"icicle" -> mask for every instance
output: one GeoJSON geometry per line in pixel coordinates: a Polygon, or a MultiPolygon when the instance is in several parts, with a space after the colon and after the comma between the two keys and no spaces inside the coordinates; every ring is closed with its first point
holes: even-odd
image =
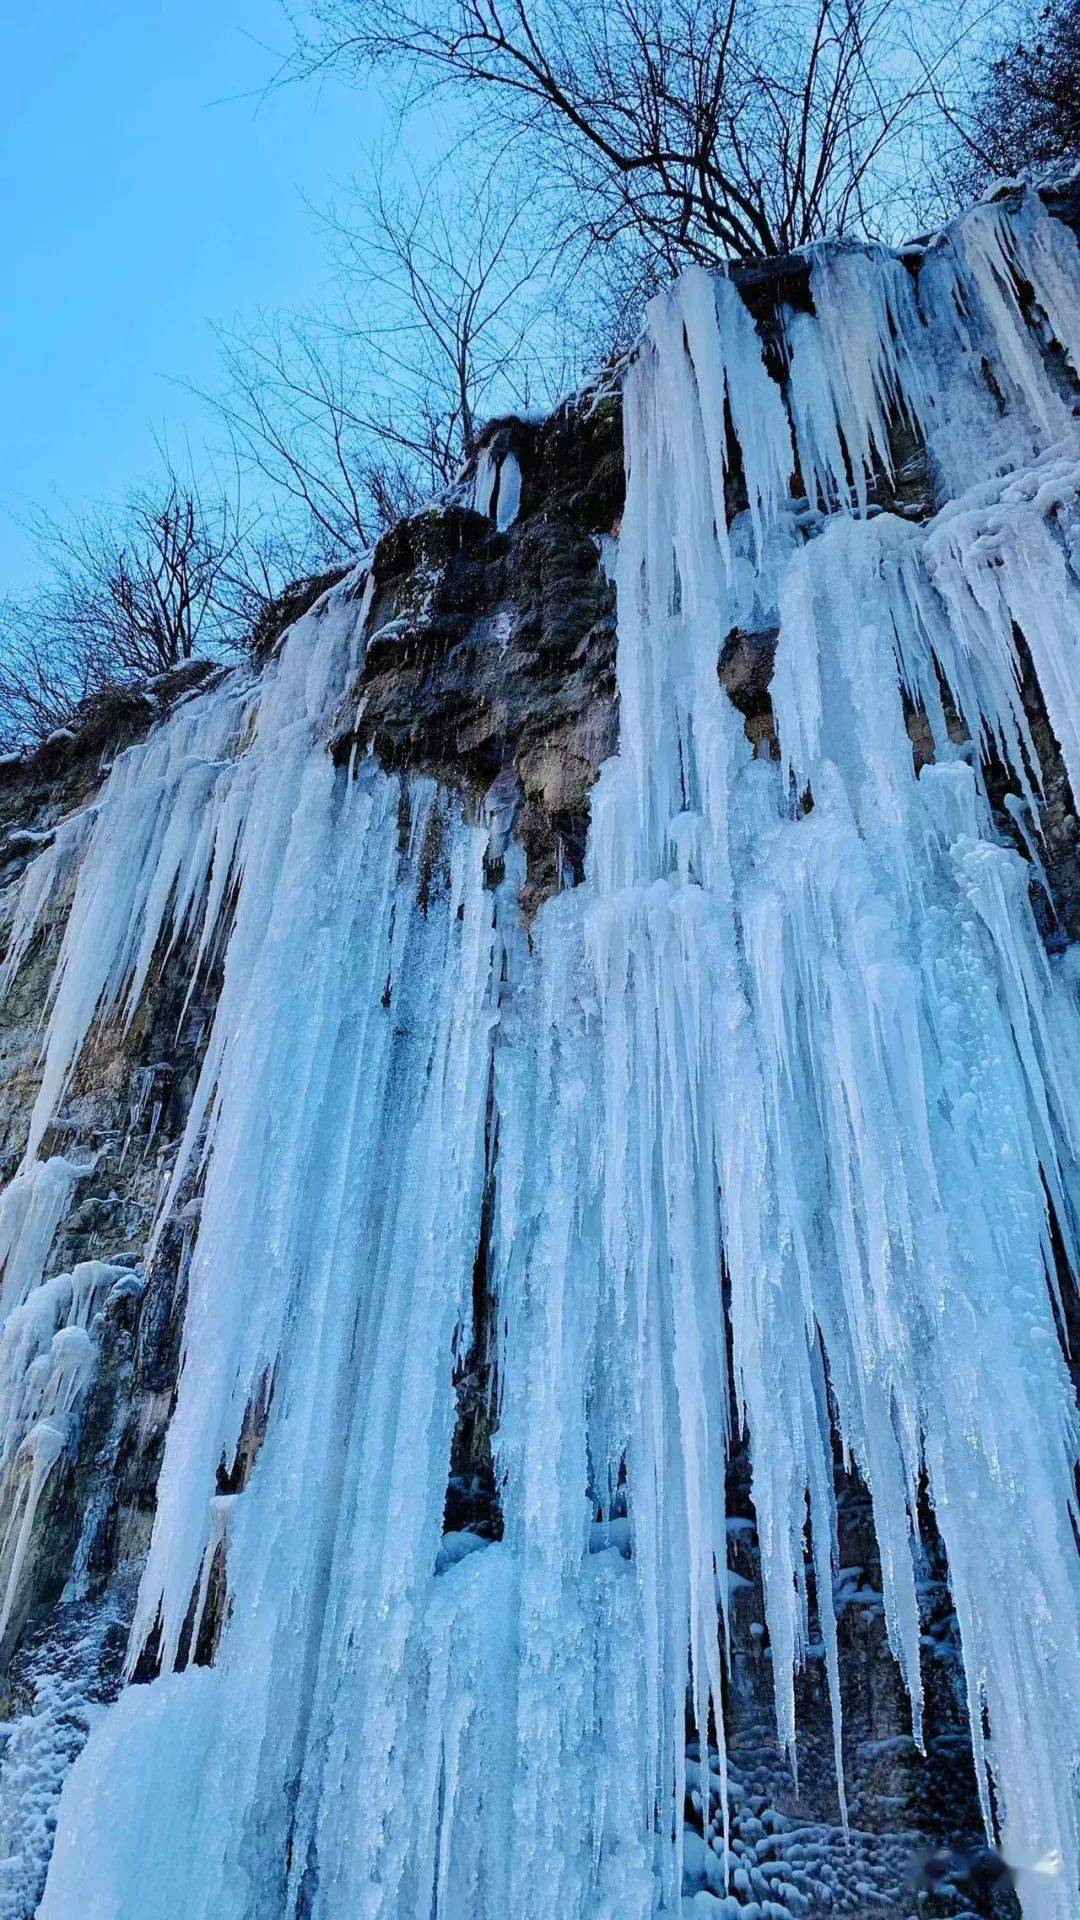
{"type": "MultiPolygon", "coordinates": [[[[1075,692],[1080,674],[1080,579],[1076,576],[1080,536],[1080,451],[1053,450],[1025,473],[981,489],[943,511],[927,533],[927,557],[932,580],[944,600],[964,671],[972,673],[981,710],[1017,772],[1039,766],[1017,693],[1022,670],[1013,635],[1019,631],[1027,645],[1049,719],[1059,743],[1074,797],[1080,794],[1080,721],[1075,692]]],[[[952,658],[941,660],[946,676],[953,678],[952,658]]]]}
{"type": "Polygon", "coordinates": [[[61,1418],[40,1421],[26,1437],[20,1449],[19,1464],[25,1466],[25,1484],[12,1506],[5,1533],[0,1543],[0,1563],[7,1556],[6,1580],[3,1601],[0,1605],[0,1643],[4,1637],[17,1599],[35,1522],[43,1493],[53,1469],[67,1442],[67,1422],[61,1418]]]}
{"type": "Polygon", "coordinates": [[[891,414],[905,416],[924,432],[931,405],[925,360],[917,340],[920,323],[911,281],[900,260],[883,249],[846,250],[815,248],[810,276],[815,315],[790,315],[786,329],[790,352],[789,391],[799,461],[809,496],[826,504],[845,503],[853,486],[859,513],[866,514],[868,483],[877,471],[893,476],[888,422],[891,414]]]}
{"type": "MultiPolygon", "coordinates": [[[[914,819],[921,802],[890,676],[892,619],[883,596],[876,623],[855,628],[849,608],[873,603],[872,574],[858,571],[858,546],[873,546],[874,530],[838,527],[804,554],[802,592],[787,604],[773,695],[780,738],[793,740],[796,784],[813,783],[814,814],[785,833],[819,855],[795,868],[786,914],[802,949],[797,1005],[808,1024],[803,1038],[788,1024],[781,1043],[787,1076],[801,1056],[818,1079],[786,1106],[826,1127],[818,1179],[840,1185],[839,1201],[814,1203],[805,1165],[795,1194],[812,1207],[797,1235],[806,1241],[814,1218],[848,1220],[846,1235],[824,1259],[813,1295],[843,1429],[873,1496],[891,1637],[910,1685],[917,1687],[917,1628],[901,1514],[911,1515],[921,1462],[946,1546],[968,1673],[973,1734],[1010,1832],[1063,1848],[1069,1886],[1078,1872],[1070,1774],[1080,1752],[1080,1690],[1064,1649],[1080,1631],[1080,1578],[1069,1539],[1076,1413],[1046,1288],[1053,1269],[1044,1191],[1070,1233],[1060,1155],[1070,1159],[1079,1088],[1076,1009],[1051,991],[1016,854],[963,836],[937,853],[914,819]],[[813,734],[799,710],[800,661],[829,674],[813,734]],[[1057,1622],[1042,1656],[1015,1620],[1057,1622]],[[1038,1794],[1019,1756],[1030,1739],[1040,1746],[1038,1794]],[[853,805],[877,870],[873,875],[846,823],[853,805]],[[1025,1602],[1007,1625],[998,1597],[1022,1592],[1025,1602]],[[989,1710],[993,1747],[982,1749],[982,1701],[989,1710]],[[822,1281],[839,1274],[844,1295],[831,1301],[822,1281]]],[[[783,880],[787,866],[776,847],[767,870],[783,880]]]]}
{"type": "MultiPolygon", "coordinates": [[[[0,1510],[8,1509],[0,1545],[0,1567],[4,1580],[0,1617],[1,1642],[16,1605],[41,1500],[57,1463],[77,1432],[77,1417],[96,1370],[98,1347],[90,1324],[114,1287],[136,1279],[128,1269],[92,1260],[30,1287],[0,1323],[0,1510]]],[[[63,1189],[68,1164],[60,1162],[63,1173],[55,1185],[63,1189]]]]}
{"type": "Polygon", "coordinates": [[[218,1495],[210,1501],[210,1516],[208,1536],[205,1544],[193,1611],[189,1643],[190,1655],[193,1659],[198,1647],[208,1596],[211,1575],[215,1560],[224,1549],[228,1535],[228,1525],[236,1495],[218,1495]]]}
{"type": "Polygon", "coordinates": [[[9,1313],[0,1328],[0,1477],[29,1430],[40,1418],[72,1413],[91,1379],[96,1362],[96,1347],[90,1333],[92,1319],[114,1285],[134,1279],[130,1269],[92,1260],[37,1284],[9,1313]]]}
{"type": "Polygon", "coordinates": [[[753,321],[734,287],[725,279],[713,280],[700,269],[691,269],[681,278],[675,295],[682,317],[693,363],[712,481],[714,518],[718,536],[726,551],[728,516],[726,493],[728,450],[727,405],[742,463],[756,550],[761,556],[766,530],[787,494],[792,468],[791,433],[779,389],[767,374],[753,321]]]}
{"type": "Polygon", "coordinates": [[[965,284],[974,290],[992,326],[996,347],[995,366],[1000,368],[1040,429],[1051,439],[1062,432],[1068,423],[1068,410],[1049,380],[1035,340],[1026,323],[1019,296],[1020,281],[1028,280],[1044,309],[1054,335],[1080,372],[1080,331],[1075,312],[1076,285],[1080,272],[1080,258],[1074,238],[1058,221],[1051,221],[1036,193],[1026,191],[1019,215],[1012,215],[1003,204],[980,203],[955,224],[951,238],[961,261],[965,284]]]}
{"type": "Polygon", "coordinates": [[[96,807],[91,806],[61,822],[44,850],[29,864],[18,891],[8,944],[0,974],[0,993],[6,994],[20,967],[35,933],[81,856],[96,815],[96,807]]]}
{"type": "MultiPolygon", "coordinates": [[[[696,273],[654,303],[624,391],[628,489],[617,564],[620,748],[595,787],[585,883],[553,898],[522,937],[510,782],[491,789],[486,833],[425,782],[402,789],[368,762],[335,771],[321,737],[356,653],[356,612],[343,594],[292,633],[259,692],[230,681],[119,763],[87,835],[53,1003],[37,1137],[96,1012],[133,1006],[164,939],[206,951],[226,896],[236,895],[220,1001],[166,1207],[201,1150],[206,1184],[190,1267],[182,1368],[128,1658],[156,1646],[161,1678],[127,1690],[91,1737],[65,1792],[41,1919],[211,1920],[276,1915],[592,1920],[679,1910],[686,1791],[708,1787],[710,1725],[726,1802],[727,1476],[732,1433],[748,1438],[780,1745],[797,1767],[796,1675],[821,1635],[844,1814],[833,1445],[870,1490],[887,1629],[923,1741],[917,1554],[925,1499],[949,1559],[983,1812],[1010,1859],[1060,1853],[1061,1877],[1022,1876],[1024,1920],[1069,1920],[1080,1884],[1075,1782],[1080,1766],[1080,1582],[1073,1519],[1078,1415],[1055,1324],[1056,1250],[1075,1251],[1080,1034],[1072,967],[1047,965],[1030,909],[1027,865],[993,833],[982,763],[997,752],[1031,804],[1037,776],[1013,630],[1021,632],[1075,786],[1075,429],[1056,403],[1016,287],[1021,273],[1067,356],[1074,348],[1075,253],[1029,199],[1017,215],[981,212],[921,261],[918,308],[905,266],[877,249],[814,256],[814,315],[792,319],[789,403],[807,491],[835,511],[807,545],[784,506],[793,455],[789,422],[739,294],[696,273]],[[494,1454],[504,1538],[460,1557],[441,1533],[455,1413],[453,1362],[468,1350],[475,1260],[498,1299],[494,1454]],[[922,529],[866,510],[899,416],[925,436],[938,487],[977,469],[998,475],[922,529]],[[755,758],[716,667],[731,628],[779,608],[772,695],[780,764],[755,758]],[[188,1621],[201,1625],[216,1556],[229,1592],[216,1666],[175,1673],[188,1621]],[[936,761],[916,776],[904,699],[925,711],[936,761]],[[1008,391],[1000,430],[979,447],[995,353],[1008,391]],[[698,1735],[698,1781],[686,1769],[687,1701],[698,1735]],[[497,896],[483,879],[493,849],[507,869],[497,896]],[[748,508],[728,526],[738,464],[748,508]],[[950,740],[950,705],[971,738],[950,740]]],[[[28,1400],[7,1549],[16,1567],[83,1376],[77,1315],[44,1282],[14,1325],[28,1400]],[[37,1418],[51,1377],[57,1425],[37,1418]]],[[[32,867],[24,887],[28,924],[61,883],[32,867]]],[[[475,504],[490,513],[498,475],[489,450],[477,467],[475,504]]],[[[38,1228],[24,1267],[39,1282],[38,1228]]]]}
{"type": "Polygon", "coordinates": [[[519,463],[513,452],[507,452],[503,456],[499,466],[496,520],[497,531],[504,534],[516,520],[520,507],[522,477],[519,463]]]}
{"type": "MultiPolygon", "coordinates": [[[[182,892],[188,882],[185,861],[205,861],[205,840],[197,829],[222,781],[238,720],[239,690],[231,683],[184,704],[147,743],[118,756],[95,811],[58,960],[39,1096],[32,1111],[26,1158],[29,1162],[57,1108],[95,1013],[111,1010],[131,973],[144,980],[174,887],[182,892]]],[[[30,868],[26,883],[38,900],[34,870],[30,868]]],[[[52,861],[53,848],[42,859],[52,861]]]]}
{"type": "MultiPolygon", "coordinates": [[[[95,807],[78,829],[81,864],[54,979],[41,1085],[31,1118],[24,1165],[31,1161],[62,1098],[94,1017],[112,1012],[123,999],[129,1019],[144,987],[159,941],[197,933],[195,966],[201,965],[234,874],[245,858],[245,826],[252,805],[270,805],[276,789],[289,790],[351,664],[355,665],[370,595],[357,608],[351,580],[342,584],[332,607],[322,602],[291,629],[256,687],[243,670],[181,703],[145,743],[119,754],[95,807]]],[[[71,849],[59,837],[24,876],[6,977],[12,978],[55,888],[58,861],[70,863],[71,849]]]]}
{"type": "MultiPolygon", "coordinates": [[[[313,1847],[320,1863],[314,1911],[364,1898],[381,1833],[388,1913],[398,1877],[421,1869],[396,1850],[416,1827],[417,1721],[412,1683],[426,1657],[426,1602],[439,1546],[453,1416],[451,1342],[466,1312],[483,1184],[483,1120],[492,1013],[493,917],[481,870],[486,835],[445,819],[430,789],[413,790],[408,851],[401,855],[399,786],[367,767],[350,787],[322,752],[308,753],[299,786],[259,813],[261,837],[249,843],[208,1066],[211,1143],[198,1237],[191,1259],[183,1373],[158,1492],[158,1515],[133,1630],[132,1654],[159,1620],[163,1665],[172,1664],[192,1596],[200,1609],[220,1516],[213,1491],[219,1462],[230,1468],[249,1407],[269,1396],[266,1430],[249,1486],[230,1505],[226,1564],[231,1606],[217,1666],[133,1690],[119,1720],[140,1768],[128,1781],[128,1816],[153,1847],[160,1796],[144,1787],[156,1766],[170,1775],[170,1868],[146,1913],[218,1915],[258,1831],[263,1835],[243,1911],[270,1912],[283,1900],[288,1823],[295,1817],[294,1871],[299,1884],[313,1847]],[[282,1020],[296,978],[306,982],[302,1013],[282,1020]],[[175,1759],[195,1739],[202,1750],[196,1777],[175,1759]],[[435,854],[421,905],[421,875],[435,854]]],[[[74,1808],[84,1779],[96,1807],[98,1761],[106,1765],[112,1730],[91,1741],[68,1790],[74,1808]]],[[[59,1848],[46,1897],[64,1907],[65,1852],[59,1848]]],[[[116,1884],[102,1855],[102,1913],[116,1884]]],[[[95,1849],[112,1850],[94,1817],[95,1849]]]]}
{"type": "Polygon", "coordinates": [[[0,1200],[0,1326],[13,1308],[19,1306],[41,1281],[56,1230],[66,1211],[75,1183],[91,1170],[55,1155],[44,1161],[32,1161],[7,1185],[0,1200]]]}
{"type": "Polygon", "coordinates": [[[483,448],[478,458],[474,477],[472,506],[475,512],[485,517],[490,517],[498,476],[498,468],[489,444],[483,448]]]}

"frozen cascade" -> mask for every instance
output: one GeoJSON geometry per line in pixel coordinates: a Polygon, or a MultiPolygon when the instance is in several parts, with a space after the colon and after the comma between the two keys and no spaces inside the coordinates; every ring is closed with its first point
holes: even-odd
{"type": "Polygon", "coordinates": [[[11,1180],[0,1199],[0,1325],[14,1307],[18,1307],[41,1281],[56,1230],[65,1212],[80,1174],[86,1171],[59,1155],[40,1161],[32,1161],[11,1180]]]}
{"type": "Polygon", "coordinates": [[[35,1157],[94,1019],[130,1015],[165,944],[225,956],[222,992],[164,1213],[197,1174],[205,1183],[189,1278],[182,1368],[128,1655],[155,1649],[161,1677],[127,1689],[95,1727],[64,1788],[43,1920],[345,1920],[618,1920],[680,1910],[687,1690],[696,1727],[722,1730],[728,1648],[725,1468],[735,1438],[748,1434],[780,1739],[796,1762],[795,1677],[816,1632],[823,1642],[842,1783],[834,1489],[836,1446],[870,1490],[889,1631],[921,1740],[919,1528],[930,1509],[949,1560],[986,1821],[1018,1865],[1058,1852],[1062,1873],[1021,1880],[1025,1920],[1068,1920],[1080,1893],[1080,1574],[1075,1537],[1076,1405],[1059,1337],[1058,1247],[1075,1270],[1080,1029],[1070,971],[1048,960],[1030,909],[1027,862],[996,834],[984,780],[993,753],[1031,798],[1040,775],[1019,691],[1021,635],[1075,792],[1079,444],[1061,368],[1077,370],[1080,256],[1031,194],[1014,213],[979,207],[910,270],[882,250],[821,250],[811,266],[815,313],[787,317],[782,388],[735,287],[696,272],[654,302],[624,390],[628,493],[617,559],[620,746],[595,787],[585,881],[518,923],[519,859],[494,808],[489,831],[428,782],[332,765],[322,742],[362,645],[368,595],[355,577],[292,629],[261,681],[227,675],[118,760],[95,808],[65,825],[27,871],[8,974],[57,891],[75,878],[26,1164],[0,1205],[0,1252],[20,1278],[0,1353],[1,1420],[42,1433],[84,1377],[74,1342],[55,1355],[49,1321],[77,1277],[41,1279],[75,1170],[35,1157]],[[473,1271],[492,1185],[488,1284],[499,1302],[495,1455],[504,1537],[468,1554],[441,1548],[457,1354],[470,1340],[473,1271]],[[725,636],[778,623],[772,695],[779,758],[756,758],[716,672],[725,636]],[[926,445],[942,508],[924,527],[873,510],[896,416],[926,445]],[[213,1667],[189,1666],[215,1554],[225,1554],[230,1605],[213,1667]],[[216,1491],[254,1425],[262,1441],[242,1492],[216,1491]],[[924,710],[934,759],[915,774],[904,700],[924,710]],[[998,408],[979,368],[1000,371],[998,408]]]}
{"type": "Polygon", "coordinates": [[[97,1368],[93,1320],[115,1286],[137,1284],[136,1276],[127,1268],[100,1261],[88,1261],[40,1283],[8,1315],[0,1330],[0,1517],[4,1522],[0,1535],[0,1639],[5,1633],[17,1595],[37,1509],[52,1470],[68,1441],[74,1417],[97,1368]]]}

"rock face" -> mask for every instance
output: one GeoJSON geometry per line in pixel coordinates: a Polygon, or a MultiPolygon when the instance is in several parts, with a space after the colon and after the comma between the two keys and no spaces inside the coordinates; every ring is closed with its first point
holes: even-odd
{"type": "Polygon", "coordinates": [[[442,505],[395,528],[375,550],[375,589],[365,661],[344,702],[333,750],[339,759],[371,750],[387,769],[419,769],[462,792],[476,807],[497,780],[517,805],[516,832],[526,850],[529,869],[523,902],[528,913],[563,883],[581,878],[591,785],[617,740],[614,589],[604,570],[604,546],[617,526],[624,490],[619,399],[613,392],[564,410],[536,428],[515,421],[495,425],[486,444],[488,459],[513,459],[521,473],[520,511],[504,532],[471,505],[442,505]]]}
{"type": "MultiPolygon", "coordinates": [[[[0,1649],[0,1920],[29,1920],[40,1894],[57,1791],[99,1705],[117,1692],[135,1586],[145,1556],[162,1448],[180,1361],[187,1255],[200,1201],[193,1180],[163,1222],[156,1210],[187,1116],[221,975],[213,953],[190,994],[191,951],[184,938],[155,955],[151,980],[130,1020],[101,1020],[41,1148],[74,1168],[73,1199],[46,1257],[48,1275],[100,1260],[132,1276],[103,1295],[90,1322],[95,1368],[67,1411],[61,1456],[49,1476],[16,1569],[32,1459],[19,1451],[0,1480],[0,1593],[16,1567],[0,1649]]],[[[541,424],[495,422],[457,497],[395,527],[375,552],[366,653],[326,742],[338,764],[371,753],[387,771],[425,774],[459,794],[472,818],[497,815],[524,853],[523,916],[530,923],[544,900],[583,879],[591,790],[618,737],[614,588],[608,567],[624,499],[620,402],[617,390],[590,393],[541,424]]],[[[695,1916],[883,1915],[1015,1913],[1015,1901],[991,1857],[979,1854],[981,1826],[944,1568],[937,1564],[926,1584],[927,1759],[916,1755],[903,1688],[886,1646],[881,1577],[866,1494],[854,1480],[838,1474],[841,1555],[838,1592],[850,1843],[842,1832],[821,1659],[811,1657],[801,1683],[802,1769],[797,1783],[774,1745],[771,1670],[746,1461],[736,1455],[728,1495],[733,1643],[729,1690],[731,1768],[728,1890],[698,1836],[724,1832],[718,1775],[704,1806],[699,1774],[689,1775],[687,1886],[695,1916]],[[912,1859],[937,1845],[954,1850],[919,1880],[912,1859]]],[[[83,717],[73,735],[0,772],[0,888],[9,913],[26,864],[62,819],[93,804],[106,762],[192,689],[203,668],[83,717]]],[[[0,1011],[0,1155],[5,1179],[18,1169],[40,1071],[38,1042],[71,891],[60,891],[0,1011]]],[[[446,1518],[448,1534],[501,1532],[490,1454],[492,1303],[482,1244],[476,1261],[476,1342],[458,1361],[459,1422],[446,1518]]],[[[1080,830],[1057,742],[1030,674],[1021,688],[1043,770],[1045,861],[1055,908],[1033,878],[1033,894],[1050,944],[1080,936],[1080,830]]],[[[717,673],[760,753],[775,752],[770,696],[775,628],[717,635],[717,673]]],[[[880,477],[878,503],[913,519],[933,511],[931,483],[906,423],[894,420],[893,478],[880,477]]],[[[797,259],[736,276],[767,340],[778,302],[808,306],[807,263],[797,259]]],[[[196,1639],[181,1660],[212,1661],[226,1593],[219,1555],[196,1639]]],[[[241,1457],[222,1469],[221,1493],[242,1487],[259,1444],[265,1408],[253,1408],[241,1457]]],[[[992,790],[1000,830],[1024,847],[1002,768],[992,790]]],[[[917,763],[926,752],[925,716],[912,707],[909,728],[917,763]]],[[[1076,222],[1077,206],[1059,196],[1051,210],[1076,222]]],[[[729,476],[733,509],[744,503],[737,468],[729,476]]]]}

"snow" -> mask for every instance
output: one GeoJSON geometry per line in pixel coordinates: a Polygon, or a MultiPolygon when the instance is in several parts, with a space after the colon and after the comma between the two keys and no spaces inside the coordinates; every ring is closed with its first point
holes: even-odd
{"type": "MultiPolygon", "coordinates": [[[[96,811],[60,829],[23,879],[8,977],[73,875],[27,1158],[0,1205],[15,1470],[14,1563],[91,1368],[92,1315],[43,1272],[74,1174],[35,1157],[95,1019],[130,1019],[163,949],[224,954],[224,983],[162,1220],[199,1168],[182,1363],[127,1660],[156,1635],[164,1671],[102,1715],[64,1788],[42,1920],[271,1915],[598,1920],[683,1912],[799,1913],[838,1870],[818,1829],[810,1874],[741,1800],[724,1751],[687,1760],[686,1713],[721,1730],[734,1594],[724,1488],[729,1449],[747,1435],[780,1746],[797,1767],[796,1673],[824,1661],[843,1806],[838,1608],[880,1605],[922,1744],[918,1508],[925,1489],[948,1557],[986,1826],[1014,1860],[1061,1854],[1062,1873],[1022,1878],[1024,1920],[1068,1920],[1080,1888],[1080,1576],[1073,1530],[1078,1415],[1055,1320],[1055,1240],[1075,1258],[1080,1064],[1075,964],[1049,965],[1031,912],[1028,863],[995,832],[984,772],[996,752],[1033,819],[1039,774],[1018,686],[1022,635],[1075,792],[1080,781],[1076,672],[1079,442],[1046,343],[1076,365],[1080,255],[1031,196],[975,210],[908,270],[881,248],[820,252],[812,263],[813,313],[788,318],[786,382],[774,378],[735,287],[696,272],[654,302],[624,389],[629,494],[616,558],[621,745],[596,786],[585,879],[520,926],[512,783],[492,793],[480,827],[431,783],[332,765],[323,744],[362,647],[366,606],[339,591],[292,630],[259,684],[231,674],[115,761],[96,811]],[[496,1470],[504,1538],[442,1533],[455,1407],[451,1357],[468,1349],[480,1216],[493,1181],[490,1284],[498,1299],[496,1470]],[[772,698],[779,758],[756,757],[716,674],[726,635],[779,625],[772,698]],[[882,1588],[837,1565],[833,1423],[871,1498],[882,1588]],[[921,526],[871,509],[897,415],[926,450],[939,510],[921,526]],[[214,1667],[181,1670],[185,1623],[223,1553],[231,1605],[214,1667]],[[218,1496],[257,1408],[266,1430],[246,1487],[218,1496]],[[915,773],[904,698],[925,708],[934,760],[915,773]],[[682,1827],[686,1795],[720,1804],[709,1842],[682,1827]],[[748,508],[728,525],[737,467],[748,508]],[[944,688],[970,739],[951,740],[944,688]],[[796,458],[810,504],[792,501],[796,458]]],[[[516,511],[512,468],[478,463],[476,510],[516,511]]],[[[869,1836],[851,1833],[866,1902],[884,1898],[869,1836]]]]}
{"type": "Polygon", "coordinates": [[[37,831],[29,829],[8,829],[5,837],[9,850],[24,847],[31,848],[49,844],[53,837],[53,828],[37,831]]]}

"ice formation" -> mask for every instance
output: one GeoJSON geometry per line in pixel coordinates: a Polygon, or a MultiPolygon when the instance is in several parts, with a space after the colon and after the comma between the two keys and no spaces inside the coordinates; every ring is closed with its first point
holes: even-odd
{"type": "MultiPolygon", "coordinates": [[[[0,1207],[7,1321],[0,1348],[0,1444],[26,1450],[85,1380],[81,1335],[105,1277],[41,1278],[74,1170],[35,1156],[94,1019],[129,1017],[164,946],[224,954],[224,983],[186,1135],[162,1209],[203,1178],[178,1388],[128,1658],[154,1648],[161,1676],[127,1688],[91,1733],[62,1797],[42,1920],[344,1920],[599,1920],[677,1912],[702,1840],[682,1831],[686,1791],[708,1798],[708,1763],[686,1761],[686,1719],[722,1730],[729,1633],[725,1466],[736,1435],[748,1434],[781,1743],[796,1757],[795,1676],[816,1631],[824,1648],[842,1782],[833,1450],[855,1465],[872,1499],[888,1632],[922,1739],[917,1537],[929,1507],[948,1557],[985,1821],[1017,1862],[1060,1854],[1062,1872],[1021,1881],[1025,1920],[1068,1920],[1080,1898],[1080,1575],[1075,1530],[1076,1405],[1059,1334],[1076,1249],[1080,1044],[1073,970],[1048,959],[1029,904],[1030,864],[994,829],[984,775],[990,754],[1011,768],[1021,803],[1037,798],[1039,768],[1019,692],[1022,638],[1075,795],[1080,789],[1077,705],[1080,253],[1031,193],[1016,210],[980,206],[910,268],[881,249],[822,250],[812,262],[813,313],[786,316],[781,387],[736,287],[695,272],[655,301],[625,388],[628,494],[617,559],[620,746],[596,785],[585,882],[547,902],[528,936],[517,918],[518,865],[496,799],[481,826],[429,783],[331,763],[323,740],[363,643],[368,597],[355,577],[291,630],[260,683],[229,675],[118,759],[95,808],[65,825],[27,871],[8,976],[56,890],[78,872],[54,989],[27,1162],[0,1207]],[[474,1260],[484,1239],[498,1311],[496,1466],[505,1536],[468,1550],[442,1528],[455,1406],[451,1360],[469,1344],[474,1260]],[[716,671],[726,635],[779,623],[772,697],[779,758],[756,757],[716,671]],[[926,448],[941,510],[922,526],[873,509],[896,420],[926,448]],[[214,1665],[185,1664],[221,1552],[230,1606],[214,1665]],[[263,1439],[243,1492],[216,1491],[253,1420],[263,1439]],[[916,774],[904,703],[923,709],[933,756],[916,774]]],[[[498,476],[488,455],[476,506],[490,513],[498,476]]],[[[27,1454],[28,1502],[54,1442],[27,1454]]],[[[726,1822],[729,1794],[722,1737],[713,1760],[726,1822]]]]}
{"type": "Polygon", "coordinates": [[[510,450],[496,452],[490,444],[482,449],[477,460],[471,492],[471,503],[474,511],[495,519],[497,531],[504,534],[517,518],[520,506],[522,474],[516,455],[510,450]]]}
{"type": "Polygon", "coordinates": [[[0,1639],[5,1632],[16,1597],[42,1493],[69,1437],[71,1422],[96,1371],[97,1351],[92,1322],[113,1288],[136,1282],[130,1269],[99,1261],[87,1261],[36,1286],[8,1315],[0,1332],[0,1484],[10,1469],[10,1506],[0,1549],[0,1555],[10,1552],[0,1608],[0,1639]]]}

